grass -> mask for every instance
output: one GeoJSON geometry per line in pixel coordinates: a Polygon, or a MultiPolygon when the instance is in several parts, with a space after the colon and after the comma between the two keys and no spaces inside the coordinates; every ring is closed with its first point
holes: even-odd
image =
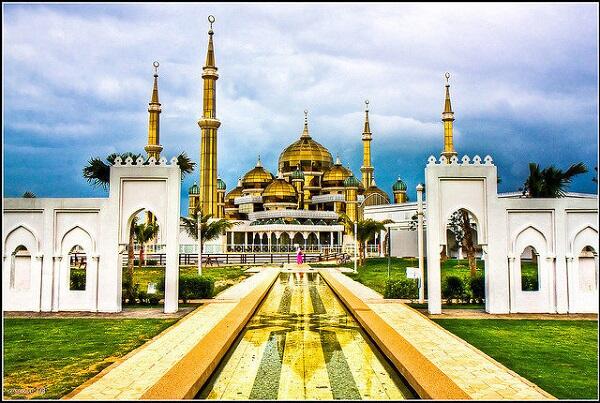
{"type": "MultiPolygon", "coordinates": [[[[215,280],[215,295],[249,276],[243,271],[248,267],[242,266],[229,266],[227,267],[203,267],[202,271],[204,276],[210,277],[215,280]]],[[[165,267],[149,266],[144,266],[140,269],[137,265],[134,269],[134,283],[140,283],[140,290],[147,290],[147,286],[149,282],[158,283],[160,279],[164,277],[165,267]]],[[[197,266],[180,266],[180,275],[187,274],[185,275],[197,274],[197,266]]],[[[122,271],[126,272],[127,268],[125,266],[122,271]]]]}
{"type": "Polygon", "coordinates": [[[56,399],[66,394],[116,360],[153,337],[177,321],[172,319],[30,319],[4,318],[4,385],[3,393],[5,398],[29,398],[56,399]],[[37,389],[37,393],[25,394],[14,389],[37,389]]]}
{"type": "Polygon", "coordinates": [[[527,320],[512,320],[490,319],[480,320],[452,319],[434,320],[442,326],[556,397],[562,399],[598,399],[598,321],[527,320]]]}
{"type": "MultiPolygon", "coordinates": [[[[362,267],[358,266],[358,274],[350,273],[344,273],[348,276],[382,294],[385,289],[385,284],[387,280],[388,266],[388,258],[369,258],[362,267]]],[[[406,279],[406,267],[418,267],[418,258],[398,258],[392,257],[390,260],[390,280],[401,280],[406,279]]],[[[442,282],[447,275],[454,275],[462,277],[470,277],[470,271],[467,260],[450,259],[443,263],[441,270],[441,276],[442,282]]],[[[477,273],[483,273],[483,261],[477,259],[477,273]]],[[[343,265],[344,267],[353,268],[353,263],[351,262],[343,265]]],[[[425,279],[427,274],[425,267],[425,279]]]]}

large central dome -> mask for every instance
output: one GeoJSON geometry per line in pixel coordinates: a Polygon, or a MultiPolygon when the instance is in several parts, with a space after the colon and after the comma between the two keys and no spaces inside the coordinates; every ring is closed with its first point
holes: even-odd
{"type": "Polygon", "coordinates": [[[299,140],[296,141],[287,147],[281,154],[279,158],[278,169],[283,173],[288,173],[294,171],[299,164],[302,171],[315,171],[322,172],[329,169],[333,164],[333,159],[331,153],[323,146],[317,142],[309,135],[306,111],[305,112],[305,117],[304,130],[299,140]]]}

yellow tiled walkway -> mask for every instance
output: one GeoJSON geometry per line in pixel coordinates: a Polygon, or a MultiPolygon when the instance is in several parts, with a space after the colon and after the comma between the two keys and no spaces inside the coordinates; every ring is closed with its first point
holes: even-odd
{"type": "Polygon", "coordinates": [[[414,310],[402,303],[385,300],[378,294],[367,287],[338,272],[331,273],[340,282],[366,303],[369,308],[376,313],[450,378],[473,399],[498,400],[506,399],[515,400],[531,400],[554,399],[551,395],[499,363],[458,337],[452,334],[414,310]]]}
{"type": "Polygon", "coordinates": [[[221,295],[211,303],[203,305],[155,339],[145,345],[128,358],[91,384],[81,390],[70,399],[78,400],[95,400],[106,399],[131,400],[138,399],[187,353],[221,320],[237,305],[238,301],[257,285],[268,273],[264,272],[255,275],[229,288],[225,296],[221,295]]]}

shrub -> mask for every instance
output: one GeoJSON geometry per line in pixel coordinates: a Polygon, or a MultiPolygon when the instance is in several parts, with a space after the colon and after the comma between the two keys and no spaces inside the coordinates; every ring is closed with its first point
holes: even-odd
{"type": "Polygon", "coordinates": [[[418,285],[416,279],[405,279],[401,280],[390,280],[386,281],[384,293],[384,298],[409,299],[414,299],[418,298],[418,285]]]}
{"type": "Polygon", "coordinates": [[[70,290],[85,290],[86,288],[86,272],[85,270],[81,270],[71,269],[70,274],[70,290]]]}
{"type": "MultiPolygon", "coordinates": [[[[186,304],[188,299],[199,299],[212,298],[214,291],[214,279],[210,278],[211,277],[200,276],[196,274],[192,274],[188,275],[180,275],[179,280],[179,296],[186,304]]],[[[164,276],[157,282],[157,290],[164,293],[165,287],[164,276]]]]}
{"type": "Polygon", "coordinates": [[[158,260],[156,259],[149,259],[145,260],[145,265],[148,266],[157,266],[158,264],[158,260]]]}
{"type": "Polygon", "coordinates": [[[149,294],[148,299],[148,303],[151,305],[158,305],[160,300],[164,297],[162,296],[164,295],[156,293],[158,294],[149,294]]]}
{"type": "Polygon", "coordinates": [[[148,295],[145,291],[141,290],[139,292],[138,290],[138,295],[139,303],[142,304],[147,304],[148,302],[148,295]]]}
{"type": "Polygon", "coordinates": [[[185,304],[188,299],[195,299],[212,298],[214,291],[214,279],[208,277],[196,275],[181,275],[179,281],[179,295],[185,304]]]}
{"type": "Polygon", "coordinates": [[[482,303],[485,296],[485,277],[482,275],[477,275],[469,279],[469,286],[473,299],[478,303],[482,303]]]}
{"type": "Polygon", "coordinates": [[[532,275],[522,274],[521,279],[522,290],[525,291],[537,291],[539,290],[538,281],[538,276],[536,275],[532,275]]]}
{"type": "Polygon", "coordinates": [[[465,286],[461,277],[455,276],[447,276],[443,282],[442,287],[442,297],[446,299],[448,304],[452,304],[452,299],[457,299],[461,300],[466,297],[465,286]]]}

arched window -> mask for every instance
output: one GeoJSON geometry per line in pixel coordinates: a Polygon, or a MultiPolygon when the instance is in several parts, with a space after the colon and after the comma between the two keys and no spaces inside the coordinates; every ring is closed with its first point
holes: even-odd
{"type": "Polygon", "coordinates": [[[30,288],[31,278],[31,255],[25,246],[19,245],[12,254],[11,259],[11,265],[10,288],[18,290],[27,290],[30,288]]]}
{"type": "Polygon", "coordinates": [[[69,252],[69,290],[74,291],[82,291],[86,289],[87,260],[87,256],[83,248],[79,245],[74,245],[69,252]]]}
{"type": "Polygon", "coordinates": [[[521,282],[521,291],[539,291],[539,254],[533,246],[526,246],[523,251],[520,258],[521,282]]]}
{"type": "Polygon", "coordinates": [[[580,290],[584,292],[592,292],[598,289],[598,256],[594,249],[590,246],[586,246],[581,251],[578,258],[579,284],[580,290]]]}

